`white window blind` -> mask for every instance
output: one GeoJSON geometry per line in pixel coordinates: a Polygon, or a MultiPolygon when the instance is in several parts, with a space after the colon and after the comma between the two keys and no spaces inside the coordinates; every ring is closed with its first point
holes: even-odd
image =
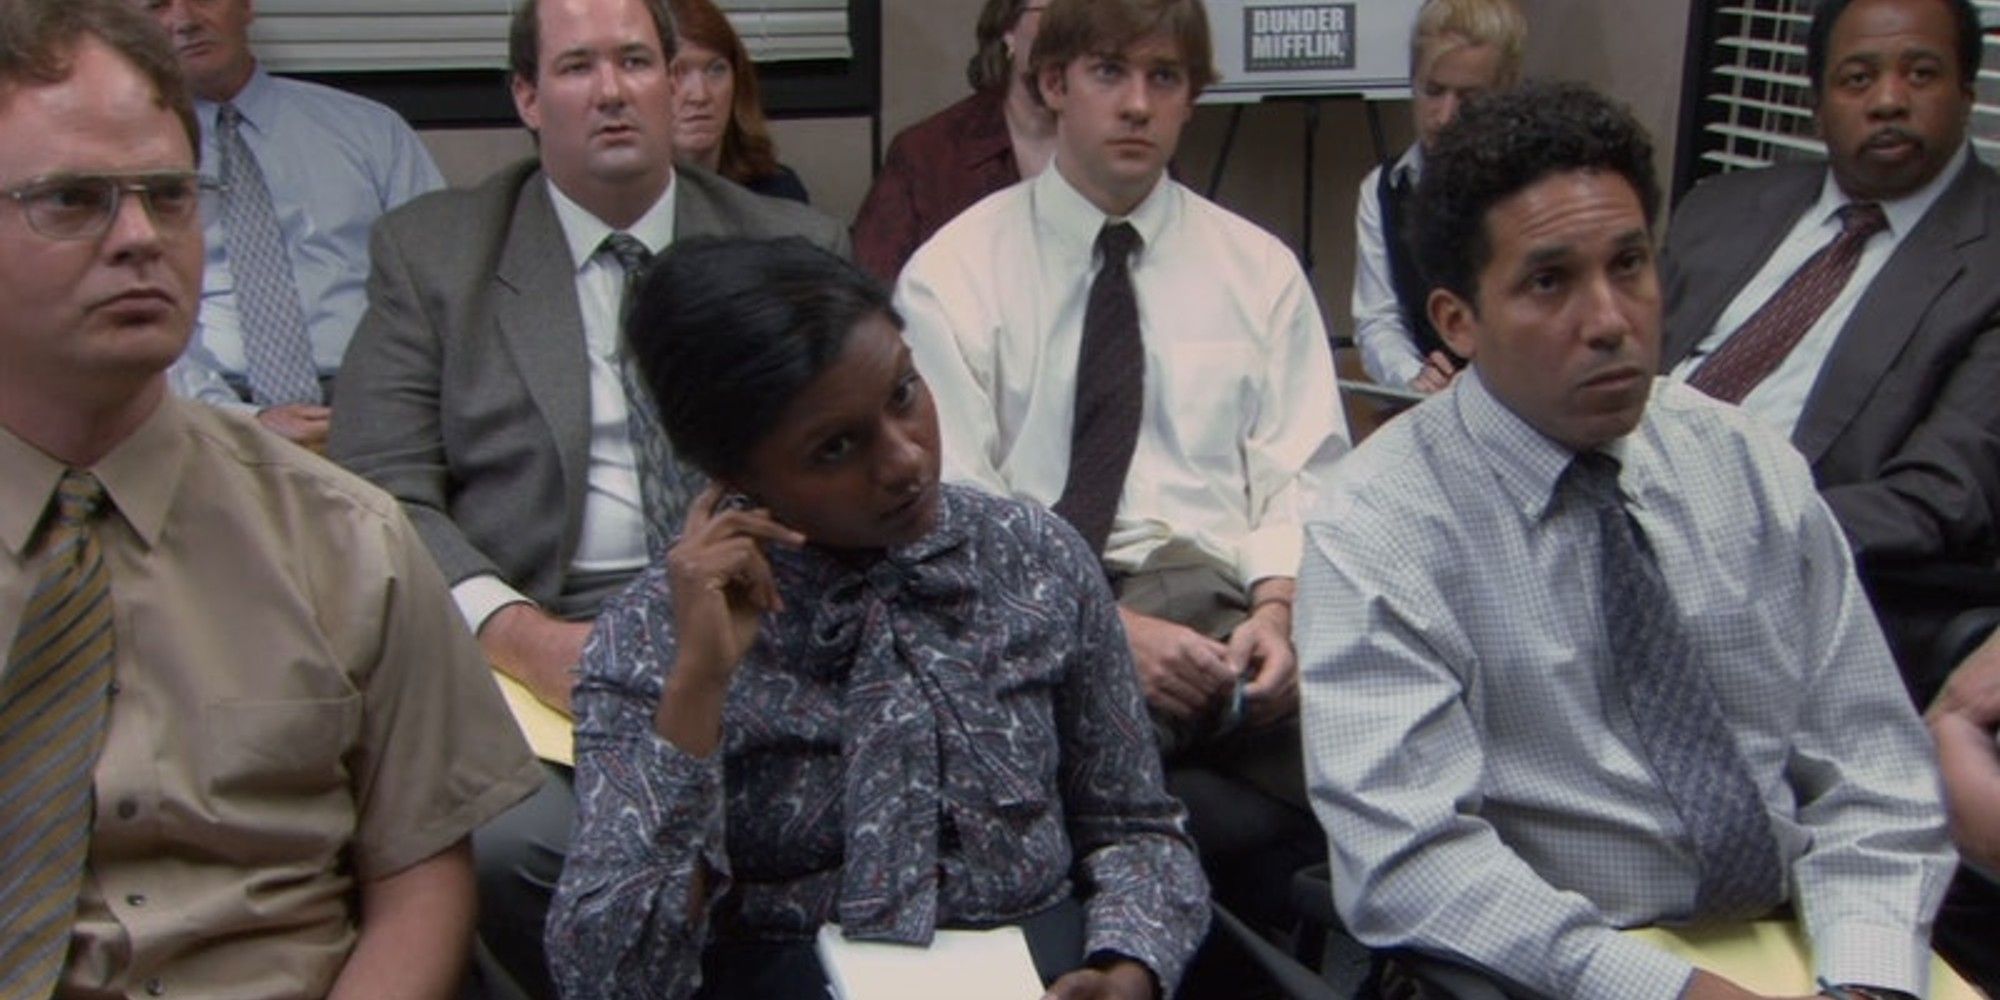
{"type": "MultiPolygon", "coordinates": [[[[514,0],[258,0],[251,34],[260,62],[278,72],[505,69],[506,37],[514,0]]],[[[854,55],[849,37],[847,0],[715,0],[728,15],[755,61],[850,59],[854,55]]]]}
{"type": "MultiPolygon", "coordinates": [[[[1714,12],[1716,45],[1703,95],[1713,116],[1706,123],[1702,156],[1711,171],[1749,168],[1800,159],[1823,159],[1826,150],[1816,134],[1811,107],[1811,93],[1805,69],[1805,42],[1814,0],[1727,0],[1714,12]]],[[[1985,162],[2000,164],[2000,38],[1991,29],[2000,22],[2000,0],[1975,0],[1985,27],[1983,68],[1978,74],[1971,130],[1975,151],[1985,162]]]]}

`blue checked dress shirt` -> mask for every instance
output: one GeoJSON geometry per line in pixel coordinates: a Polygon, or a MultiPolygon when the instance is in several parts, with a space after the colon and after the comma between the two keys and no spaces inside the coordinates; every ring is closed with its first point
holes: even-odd
{"type": "MultiPolygon", "coordinates": [[[[1685,961],[1614,933],[1617,928],[1683,919],[1695,910],[1700,870],[1684,827],[1645,759],[1632,715],[1615,683],[1604,623],[1595,511],[1558,501],[1556,485],[1573,454],[1533,430],[1487,392],[1475,372],[1385,427],[1348,458],[1308,524],[1297,615],[1308,783],[1331,846],[1336,903],[1350,930],[1371,946],[1419,948],[1483,968],[1540,994],[1578,998],[1677,998],[1692,970],[1685,961]]],[[[1953,869],[1929,742],[1902,689],[1853,570],[1846,543],[1788,442],[1680,384],[1659,383],[1641,426],[1606,449],[1619,459],[1625,504],[1648,542],[1765,808],[1786,872],[1786,893],[1814,945],[1818,975],[1828,980],[1922,992],[1930,922],[1953,869]]]]}

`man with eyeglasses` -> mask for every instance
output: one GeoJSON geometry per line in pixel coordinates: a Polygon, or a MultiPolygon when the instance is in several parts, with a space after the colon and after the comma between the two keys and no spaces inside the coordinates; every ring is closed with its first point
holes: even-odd
{"type": "Polygon", "coordinates": [[[8,642],[0,667],[0,999],[122,996],[432,998],[450,997],[465,957],[474,905],[468,831],[528,794],[540,777],[469,639],[452,619],[449,591],[395,502],[378,490],[237,417],[171,397],[165,372],[188,342],[203,264],[193,113],[172,56],[155,27],[124,0],[0,0],[0,634],[8,642]]]}
{"type": "Polygon", "coordinates": [[[372,100],[307,81],[274,76],[260,66],[249,42],[254,0],[135,0],[166,32],[195,98],[195,113],[203,132],[198,161],[226,186],[204,199],[205,264],[201,300],[191,347],[169,373],[174,392],[216,406],[256,415],[262,425],[311,449],[323,449],[329,431],[335,375],[365,307],[369,233],[380,215],[445,183],[418,136],[396,112],[372,100]]]}

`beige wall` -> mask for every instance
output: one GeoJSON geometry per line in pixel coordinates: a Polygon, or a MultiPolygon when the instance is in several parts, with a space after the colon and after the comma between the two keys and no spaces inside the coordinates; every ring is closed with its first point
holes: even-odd
{"type": "Polygon", "coordinates": [[[1533,76],[1586,81],[1629,105],[1638,119],[1652,131],[1656,146],[1656,165],[1663,188],[1671,183],[1680,112],[1685,44],[1692,0],[1520,0],[1532,24],[1525,68],[1533,76]]]}
{"type": "MultiPolygon", "coordinates": [[[[1690,0],[1521,0],[1532,25],[1527,67],[1531,75],[1582,80],[1626,101],[1656,136],[1662,180],[1670,179],[1690,0]]],[[[883,0],[882,139],[968,92],[962,69],[973,48],[972,28],[983,0],[883,0]]],[[[1339,333],[1348,331],[1347,305],[1352,269],[1352,222],[1357,184],[1374,160],[1363,101],[1340,99],[1320,102],[1321,122],[1315,146],[1314,283],[1328,320],[1339,333]]],[[[1302,235],[1304,105],[1289,101],[1248,106],[1217,199],[1298,248],[1302,235]]],[[[819,208],[842,220],[851,219],[871,180],[870,127],[866,118],[782,121],[773,126],[783,159],[801,173],[819,208]]],[[[452,184],[468,184],[530,148],[520,129],[431,132],[425,136],[452,184]]],[[[1184,139],[1177,165],[1183,180],[1203,190],[1219,154],[1229,112],[1224,106],[1203,106],[1184,139]]],[[[1410,138],[1407,102],[1389,101],[1379,106],[1392,150],[1400,150],[1410,138]]]]}

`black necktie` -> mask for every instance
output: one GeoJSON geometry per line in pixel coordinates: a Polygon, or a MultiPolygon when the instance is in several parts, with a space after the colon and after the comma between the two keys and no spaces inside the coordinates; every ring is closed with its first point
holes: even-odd
{"type": "Polygon", "coordinates": [[[1677,607],[1652,552],[1625,507],[1618,485],[1619,461],[1596,451],[1577,454],[1558,488],[1595,515],[1599,530],[1603,609],[1613,678],[1623,693],[1646,759],[1682,824],[1701,874],[1693,919],[1740,920],[1761,915],[1785,900],[1785,873],[1762,798],[1728,726],[1718,698],[1683,629],[1677,607]]]}
{"type": "Polygon", "coordinates": [[[1064,491],[1052,509],[1074,526],[1095,552],[1103,552],[1136,444],[1143,405],[1144,356],[1136,299],[1129,268],[1129,257],[1142,241],[1129,223],[1115,223],[1102,229],[1096,244],[1103,261],[1089,291],[1078,358],[1076,393],[1069,466],[1064,491]]]}

